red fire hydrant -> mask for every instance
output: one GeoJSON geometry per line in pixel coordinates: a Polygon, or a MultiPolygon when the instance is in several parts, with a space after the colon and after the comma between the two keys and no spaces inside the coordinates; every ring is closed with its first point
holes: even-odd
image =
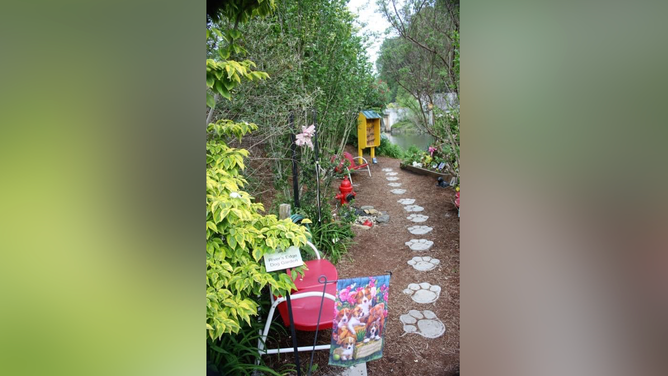
{"type": "Polygon", "coordinates": [[[340,186],[339,189],[340,192],[334,197],[340,200],[342,205],[347,203],[351,201],[351,200],[355,198],[356,194],[353,190],[352,184],[348,178],[349,177],[345,177],[340,186]]]}

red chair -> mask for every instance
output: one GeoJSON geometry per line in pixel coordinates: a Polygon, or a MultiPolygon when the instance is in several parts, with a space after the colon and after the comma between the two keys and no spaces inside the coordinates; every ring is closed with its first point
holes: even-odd
{"type": "MultiPolygon", "coordinates": [[[[324,300],[318,330],[331,328],[333,324],[333,316],[336,291],[336,282],[338,278],[338,273],[334,265],[330,262],[320,258],[319,252],[311,242],[306,243],[314,250],[317,258],[316,260],[304,261],[309,270],[305,270],[304,276],[295,280],[296,289],[290,295],[295,329],[305,331],[315,331],[321,302],[324,294],[324,300]],[[325,275],[329,282],[323,295],[323,285],[317,281],[321,275],[325,275]]],[[[264,329],[258,342],[258,349],[261,354],[271,354],[293,352],[293,347],[286,348],[266,349],[265,343],[274,314],[277,308],[285,325],[289,327],[289,318],[286,297],[270,295],[272,303],[264,329]]],[[[298,347],[298,351],[329,350],[331,345],[306,346],[298,347]]]]}
{"type": "MultiPolygon", "coordinates": [[[[368,162],[365,158],[361,157],[353,157],[353,155],[347,152],[343,152],[342,157],[340,163],[334,170],[337,172],[342,172],[345,165],[345,159],[349,161],[350,165],[347,169],[349,179],[352,185],[352,178],[350,174],[350,170],[361,170],[366,168],[370,177],[371,177],[370,167],[368,162]],[[358,165],[355,161],[356,158],[361,158],[365,163],[358,165]]],[[[337,157],[333,157],[332,160],[333,160],[337,157]]]]}

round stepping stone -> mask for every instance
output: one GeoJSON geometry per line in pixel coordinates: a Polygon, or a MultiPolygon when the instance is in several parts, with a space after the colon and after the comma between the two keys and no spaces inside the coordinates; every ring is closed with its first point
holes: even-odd
{"type": "Polygon", "coordinates": [[[425,239],[411,239],[411,240],[405,243],[411,250],[416,251],[425,251],[429,249],[433,245],[433,241],[432,241],[425,239]]]}
{"type": "Polygon", "coordinates": [[[386,179],[389,181],[396,181],[400,179],[397,177],[387,177],[386,179]]]}
{"type": "Polygon", "coordinates": [[[422,283],[418,284],[413,283],[408,285],[408,288],[403,291],[403,292],[411,297],[413,301],[423,304],[433,303],[440,297],[441,287],[437,285],[432,285],[426,281],[422,283]]]}
{"type": "Polygon", "coordinates": [[[394,170],[391,168],[382,168],[382,171],[386,172],[390,172],[394,170]]]}
{"type": "Polygon", "coordinates": [[[386,176],[394,176],[399,174],[396,172],[386,172],[386,176]]]}
{"type": "Polygon", "coordinates": [[[407,219],[413,222],[418,223],[424,222],[430,217],[420,214],[412,214],[408,216],[407,219]]]}
{"type": "Polygon", "coordinates": [[[403,205],[409,205],[414,203],[415,201],[415,199],[408,198],[404,198],[397,201],[399,203],[403,205]]]}
{"type": "Polygon", "coordinates": [[[422,235],[427,233],[433,230],[434,229],[428,226],[415,225],[408,228],[408,230],[411,234],[418,235],[422,235]]]}
{"type": "Polygon", "coordinates": [[[403,184],[399,183],[388,183],[388,186],[395,187],[399,187],[403,184]]]}
{"type": "Polygon", "coordinates": [[[407,191],[404,189],[394,189],[390,191],[391,193],[396,194],[403,194],[407,191]]]}
{"type": "Polygon", "coordinates": [[[424,208],[418,205],[408,205],[404,207],[405,210],[409,212],[420,212],[424,210],[424,208]]]}
{"type": "Polygon", "coordinates": [[[439,264],[441,263],[441,260],[437,259],[427,256],[416,256],[409,260],[408,261],[408,265],[412,266],[416,270],[423,272],[427,272],[435,268],[439,264]]]}
{"type": "Polygon", "coordinates": [[[403,328],[406,333],[415,333],[427,338],[436,338],[441,336],[445,333],[446,329],[445,325],[438,319],[435,313],[429,310],[425,310],[421,312],[416,310],[410,310],[408,313],[400,316],[400,320],[403,324],[403,328]]]}

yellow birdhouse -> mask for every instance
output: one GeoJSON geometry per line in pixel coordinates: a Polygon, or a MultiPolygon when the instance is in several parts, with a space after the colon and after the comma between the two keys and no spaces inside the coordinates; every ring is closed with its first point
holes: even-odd
{"type": "Polygon", "coordinates": [[[375,164],[375,147],[380,146],[381,137],[380,136],[380,126],[381,116],[373,110],[364,110],[359,113],[358,118],[358,125],[357,129],[358,133],[358,145],[359,163],[362,164],[363,148],[371,147],[370,154],[375,164]]]}

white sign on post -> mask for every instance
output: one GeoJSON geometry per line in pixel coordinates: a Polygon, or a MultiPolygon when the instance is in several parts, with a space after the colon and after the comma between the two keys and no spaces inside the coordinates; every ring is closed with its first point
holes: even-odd
{"type": "Polygon", "coordinates": [[[303,265],[301,254],[299,248],[294,246],[290,246],[285,252],[276,252],[264,255],[265,266],[267,272],[286,269],[303,265]]]}

